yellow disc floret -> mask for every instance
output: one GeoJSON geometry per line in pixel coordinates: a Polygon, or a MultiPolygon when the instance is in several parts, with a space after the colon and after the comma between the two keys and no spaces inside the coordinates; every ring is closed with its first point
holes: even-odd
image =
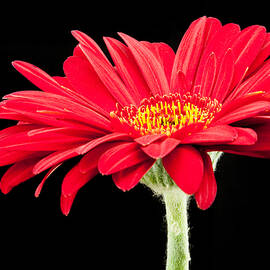
{"type": "Polygon", "coordinates": [[[120,108],[110,114],[112,118],[117,116],[121,123],[125,122],[130,126],[134,127],[135,130],[140,132],[141,135],[156,134],[165,134],[169,136],[176,131],[184,127],[194,123],[203,123],[205,128],[209,125],[217,112],[221,110],[221,104],[215,99],[201,97],[195,94],[191,96],[188,92],[186,95],[180,96],[180,94],[174,94],[166,95],[162,97],[158,96],[152,97],[149,99],[144,99],[139,107],[137,108],[133,105],[120,108]]]}

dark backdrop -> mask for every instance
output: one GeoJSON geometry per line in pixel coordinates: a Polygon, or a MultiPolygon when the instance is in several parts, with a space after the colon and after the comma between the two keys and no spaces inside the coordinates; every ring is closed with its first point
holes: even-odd
{"type": "MultiPolygon", "coordinates": [[[[10,267],[58,267],[63,268],[68,266],[77,269],[164,269],[166,241],[166,225],[164,219],[164,209],[159,199],[153,197],[150,191],[141,185],[125,193],[116,188],[109,177],[96,177],[79,192],[69,216],[65,217],[61,213],[59,205],[61,182],[65,174],[75,162],[74,160],[67,163],[48,179],[39,198],[34,198],[34,190],[42,178],[39,176],[20,185],[7,195],[0,194],[0,247],[2,264],[8,263],[10,267]]],[[[0,57],[0,84],[1,96],[15,90],[26,90],[35,88],[11,67],[11,60],[23,60],[35,64],[52,75],[63,75],[62,63],[72,52],[73,48],[77,43],[71,35],[69,31],[77,29],[89,34],[104,49],[103,36],[117,37],[116,32],[121,31],[141,40],[166,42],[176,49],[184,32],[193,20],[204,15],[218,17],[223,23],[234,22],[240,24],[242,28],[252,24],[263,24],[270,30],[267,1],[256,1],[252,3],[247,1],[193,1],[183,2],[158,1],[154,3],[127,1],[121,5],[117,3],[67,1],[63,3],[37,2],[31,1],[31,4],[6,3],[1,10],[0,57]]],[[[218,188],[217,200],[209,210],[203,211],[197,209],[193,199],[190,205],[191,254],[192,258],[191,270],[202,269],[260,269],[258,264],[267,265],[266,248],[268,233],[266,222],[268,214],[268,193],[267,184],[269,180],[268,170],[270,161],[224,154],[216,173],[218,188]],[[256,263],[256,268],[251,268],[252,263],[256,263]]],[[[1,128],[9,123],[2,121],[1,128]]]]}

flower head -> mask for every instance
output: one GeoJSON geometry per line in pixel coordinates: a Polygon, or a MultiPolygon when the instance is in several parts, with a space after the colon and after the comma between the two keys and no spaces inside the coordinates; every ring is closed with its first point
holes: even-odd
{"type": "Polygon", "coordinates": [[[79,162],[68,173],[62,182],[61,207],[64,214],[68,214],[78,190],[99,173],[111,175],[116,186],[125,191],[133,188],[153,165],[157,159],[161,159],[164,167],[175,183],[187,194],[194,194],[198,206],[203,209],[208,208],[214,200],[217,188],[209,152],[220,151],[258,157],[269,157],[270,117],[270,63],[267,59],[270,53],[270,36],[262,26],[254,25],[241,30],[239,26],[232,23],[223,25],[215,18],[202,17],[192,23],[181,41],[176,53],[166,43],[153,43],[137,40],[123,33],[118,33],[124,42],[108,37],[104,39],[112,59],[112,64],[93,40],[82,32],[74,31],[72,33],[79,43],[72,54],[64,63],[64,77],[56,76],[52,77],[38,68],[28,63],[20,61],[13,62],[14,67],[42,91],[22,91],[6,95],[0,105],[0,117],[17,121],[15,125],[0,131],[0,165],[11,165],[0,181],[2,193],[8,193],[13,187],[37,174],[48,171],[36,191],[36,197],[40,192],[43,184],[52,172],[65,161],[76,156],[82,156],[79,162]]]}

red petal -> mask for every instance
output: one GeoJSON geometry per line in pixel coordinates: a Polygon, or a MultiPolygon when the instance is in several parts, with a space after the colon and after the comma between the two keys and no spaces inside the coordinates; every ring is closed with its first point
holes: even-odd
{"type": "Polygon", "coordinates": [[[166,138],[165,140],[157,141],[154,142],[146,146],[142,146],[141,149],[150,157],[155,159],[162,158],[169,154],[170,152],[174,150],[176,146],[180,144],[180,142],[178,139],[172,138],[166,138]]]}
{"type": "Polygon", "coordinates": [[[200,85],[200,92],[201,96],[211,96],[212,88],[214,86],[216,73],[217,64],[217,60],[215,55],[213,51],[208,57],[207,60],[204,65],[202,74],[200,78],[200,81],[196,80],[195,81],[195,86],[200,85]]]}
{"type": "Polygon", "coordinates": [[[40,153],[39,153],[32,151],[20,151],[16,150],[12,151],[8,150],[0,150],[0,166],[4,166],[12,164],[19,161],[24,160],[29,158],[34,157],[37,155],[40,156],[40,153]]]}
{"type": "Polygon", "coordinates": [[[187,82],[185,76],[183,72],[179,70],[175,76],[174,85],[170,86],[173,87],[171,90],[172,93],[184,93],[186,92],[188,87],[187,86],[187,82]]]}
{"type": "Polygon", "coordinates": [[[119,145],[113,147],[106,151],[100,158],[98,162],[98,168],[100,172],[101,173],[106,175],[111,174],[135,165],[149,159],[149,157],[142,152],[137,143],[132,142],[130,143],[123,143],[119,145]]]}
{"type": "MultiPolygon", "coordinates": [[[[110,63],[103,52],[94,40],[84,33],[76,30],[70,32],[72,33],[72,34],[80,43],[89,48],[101,59],[109,64],[111,64],[110,63]]],[[[77,55],[75,56],[82,56],[84,55],[81,50],[80,46],[77,46],[77,55]],[[80,49],[80,53],[78,53],[78,49],[80,49]]]]}
{"type": "Polygon", "coordinates": [[[204,166],[202,157],[200,152],[193,147],[188,145],[184,145],[177,148],[163,159],[163,164],[166,170],[175,183],[187,194],[193,194],[198,191],[200,185],[203,177],[204,170],[204,166]]]}
{"type": "Polygon", "coordinates": [[[210,18],[207,18],[205,30],[205,47],[214,37],[215,39],[215,34],[222,28],[222,24],[221,23],[218,19],[212,17],[208,17],[210,18]]]}
{"type": "Polygon", "coordinates": [[[119,41],[115,39],[111,38],[104,38],[105,42],[107,46],[111,56],[116,66],[117,70],[125,84],[134,97],[136,97],[136,105],[139,105],[142,99],[150,97],[151,92],[143,77],[141,72],[138,67],[133,56],[127,47],[119,41]]]}
{"type": "Polygon", "coordinates": [[[171,73],[174,61],[175,55],[175,54],[171,47],[168,45],[164,43],[160,42],[156,42],[152,43],[144,41],[139,42],[144,45],[149,49],[150,49],[152,53],[156,56],[157,60],[159,61],[163,68],[168,81],[169,82],[171,78],[171,73]]]}
{"type": "Polygon", "coordinates": [[[210,127],[204,130],[194,133],[189,136],[188,136],[181,141],[181,143],[186,144],[201,144],[199,145],[208,144],[220,144],[225,143],[232,142],[237,138],[238,134],[235,128],[228,125],[219,125],[221,126],[216,126],[210,127]]]}
{"type": "Polygon", "coordinates": [[[39,88],[44,91],[47,92],[58,94],[63,94],[64,92],[63,88],[49,75],[45,72],[37,67],[29,63],[21,61],[14,61],[12,63],[15,69],[18,71],[30,81],[39,88]]]}
{"type": "MultiPolygon", "coordinates": [[[[26,120],[26,119],[28,120],[30,119],[26,117],[26,116],[18,114],[19,113],[9,111],[8,109],[3,107],[4,105],[2,101],[0,104],[0,119],[17,120],[17,121],[26,120]]],[[[26,121],[24,122],[28,122],[30,121],[26,121]]]]}
{"type": "Polygon", "coordinates": [[[98,172],[96,168],[93,169],[84,174],[80,172],[80,170],[78,164],[72,168],[67,174],[64,179],[62,185],[61,199],[60,200],[61,205],[61,209],[64,215],[68,215],[76,195],[80,188],[81,188],[95,176],[98,172]]]}
{"type": "Polygon", "coordinates": [[[48,178],[48,177],[63,163],[59,164],[50,169],[44,177],[36,189],[35,193],[35,197],[39,197],[41,191],[44,185],[44,184],[48,178]]]}
{"type": "Polygon", "coordinates": [[[41,110],[36,110],[35,104],[20,100],[9,100],[2,102],[2,108],[10,112],[9,114],[5,114],[3,118],[19,121],[23,121],[27,123],[35,123],[41,125],[51,126],[58,127],[69,127],[75,130],[88,131],[91,135],[95,134],[98,135],[102,135],[106,133],[97,127],[91,127],[82,123],[78,121],[73,121],[66,116],[65,117],[65,113],[60,113],[55,110],[50,110],[46,109],[43,105],[38,105],[41,110]],[[66,119],[60,119],[64,117],[66,119]]]}
{"type": "Polygon", "coordinates": [[[86,97],[79,93],[79,91],[73,89],[73,87],[68,80],[67,77],[55,76],[52,77],[64,88],[65,92],[68,96],[70,98],[74,101],[85,106],[90,108],[95,111],[109,118],[109,112],[104,109],[100,106],[90,100],[86,97]]]}
{"type": "Polygon", "coordinates": [[[35,139],[40,138],[38,139],[45,138],[49,138],[59,135],[63,135],[80,137],[91,138],[91,136],[89,136],[89,132],[82,130],[75,130],[69,127],[50,127],[44,126],[46,127],[34,128],[32,129],[27,132],[27,134],[29,137],[33,137],[35,139]]]}
{"type": "Polygon", "coordinates": [[[259,52],[249,69],[247,73],[247,75],[249,75],[259,68],[269,56],[270,54],[270,33],[266,33],[266,35],[264,43],[261,48],[260,52],[259,52]]]}
{"type": "Polygon", "coordinates": [[[197,205],[200,209],[205,210],[211,206],[215,199],[217,191],[217,187],[215,178],[210,157],[207,153],[201,153],[203,159],[204,165],[204,172],[202,181],[198,190],[195,194],[195,198],[197,203],[197,205]]]}
{"type": "Polygon", "coordinates": [[[100,114],[93,110],[73,101],[67,97],[62,96],[55,94],[50,93],[46,93],[39,91],[21,91],[17,92],[14,92],[5,96],[4,98],[9,99],[5,101],[5,107],[11,110],[12,109],[15,111],[17,108],[22,110],[26,109],[32,111],[33,113],[40,114],[44,111],[52,112],[50,115],[55,112],[56,112],[57,119],[61,117],[65,120],[74,120],[82,122],[86,124],[94,126],[100,128],[100,129],[105,128],[105,130],[110,130],[110,123],[109,119],[100,114]],[[20,102],[22,104],[20,107],[20,102]]]}
{"type": "Polygon", "coordinates": [[[1,191],[5,194],[6,194],[14,187],[34,176],[32,170],[35,164],[37,163],[40,158],[32,158],[30,159],[24,160],[16,163],[13,165],[6,171],[1,180],[1,191]]]}
{"type": "Polygon", "coordinates": [[[230,143],[228,144],[231,145],[252,145],[256,143],[257,139],[257,134],[254,130],[249,128],[245,128],[235,127],[234,129],[236,130],[238,134],[237,139],[230,143]]]}
{"type": "Polygon", "coordinates": [[[156,160],[148,160],[144,162],[135,166],[128,168],[112,175],[113,180],[116,186],[123,191],[127,191],[131,189],[138,184],[141,179],[153,165],[155,161],[156,160]]]}
{"type": "Polygon", "coordinates": [[[148,145],[158,140],[166,137],[168,135],[162,134],[157,134],[159,135],[154,134],[152,135],[146,135],[139,137],[135,139],[134,140],[141,145],[144,146],[148,145]]]}
{"type": "Polygon", "coordinates": [[[78,147],[77,147],[63,151],[60,151],[54,152],[49,155],[48,155],[42,159],[34,166],[33,171],[34,174],[38,174],[47,169],[68,159],[70,159],[74,157],[79,155],[77,152],[78,147]]]}
{"type": "Polygon", "coordinates": [[[111,127],[113,132],[121,133],[125,133],[127,137],[127,133],[130,137],[135,138],[141,135],[139,131],[134,129],[133,125],[132,127],[128,122],[120,122],[118,118],[114,116],[114,117],[110,119],[111,121],[111,127]]]}
{"type": "Polygon", "coordinates": [[[241,121],[240,120],[241,126],[247,127],[248,126],[253,128],[253,126],[254,124],[256,128],[257,125],[266,124],[268,124],[270,119],[270,116],[266,115],[261,115],[263,116],[257,116],[245,119],[241,121]]]}
{"type": "Polygon", "coordinates": [[[264,101],[255,101],[255,102],[242,106],[224,115],[215,122],[215,124],[229,124],[244,119],[255,116],[263,112],[268,111],[270,110],[270,102],[264,101]]]}
{"type": "Polygon", "coordinates": [[[17,134],[12,135],[0,140],[0,146],[2,149],[30,151],[53,151],[65,148],[71,145],[87,142],[89,139],[81,137],[69,136],[59,132],[48,132],[44,134],[29,135],[29,131],[25,131],[17,134]]]}
{"type": "Polygon", "coordinates": [[[164,43],[154,43],[154,45],[156,48],[160,57],[161,62],[165,72],[166,78],[167,76],[167,81],[170,82],[172,69],[175,57],[175,54],[172,48],[168,45],[164,43]]]}
{"type": "MultiPolygon", "coordinates": [[[[205,67],[210,64],[207,64],[209,61],[209,56],[214,53],[215,54],[216,62],[215,66],[216,74],[219,74],[222,62],[225,56],[224,56],[239,33],[240,29],[238,25],[232,24],[228,24],[219,29],[219,30],[210,41],[205,48],[201,57],[201,58],[196,75],[196,80],[194,84],[194,90],[201,83],[203,74],[205,73],[205,67]]],[[[217,83],[219,83],[218,80],[217,83]]]]}
{"type": "Polygon", "coordinates": [[[235,71],[233,80],[231,88],[236,85],[237,85],[239,81],[243,76],[245,74],[246,70],[251,64],[259,52],[264,42],[266,34],[265,28],[261,26],[254,25],[244,29],[241,33],[236,41],[232,45],[232,51],[235,57],[236,57],[235,62],[235,71]]]}
{"type": "Polygon", "coordinates": [[[26,124],[24,125],[17,125],[6,128],[0,131],[0,140],[7,138],[11,136],[13,136],[22,132],[26,132],[43,127],[42,125],[30,124],[26,124]]]}
{"type": "Polygon", "coordinates": [[[257,91],[259,92],[250,93],[227,102],[222,106],[222,110],[216,114],[214,119],[212,123],[213,123],[218,120],[222,117],[231,112],[238,109],[243,106],[246,105],[250,104],[257,101],[264,101],[268,99],[268,98],[263,95],[266,94],[262,91],[257,91]]]}
{"type": "Polygon", "coordinates": [[[120,144],[123,144],[120,142],[107,142],[109,143],[104,143],[100,145],[99,145],[88,152],[83,156],[79,163],[79,165],[81,173],[86,173],[90,170],[97,167],[98,165],[98,161],[102,154],[104,154],[108,149],[120,144]]]}
{"type": "Polygon", "coordinates": [[[211,94],[211,98],[216,98],[218,101],[222,103],[228,92],[231,84],[234,72],[234,58],[231,49],[228,49],[223,58],[221,61],[220,68],[218,74],[217,73],[216,83],[211,94]]]}
{"type": "Polygon", "coordinates": [[[232,143],[216,146],[211,147],[211,146],[207,147],[206,151],[220,151],[234,154],[243,155],[262,158],[268,158],[270,157],[269,153],[270,149],[270,126],[266,124],[267,125],[259,125],[252,128],[254,129],[244,128],[236,128],[238,132],[238,138],[232,143]]]}
{"type": "Polygon", "coordinates": [[[66,88],[67,88],[72,91],[74,91],[73,86],[72,86],[67,78],[68,77],[57,76],[53,76],[52,78],[63,87],[66,88]]]}
{"type": "Polygon", "coordinates": [[[99,78],[87,60],[80,57],[70,56],[64,63],[63,67],[66,75],[69,81],[76,90],[78,92],[85,97],[103,108],[109,112],[115,109],[116,100],[110,94],[107,89],[101,82],[99,78]]]}
{"type": "Polygon", "coordinates": [[[238,86],[225,101],[228,102],[231,100],[235,99],[240,96],[246,95],[248,93],[252,92],[263,91],[267,92],[270,91],[270,61],[267,61],[260,69],[249,78],[238,86]]]}
{"type": "Polygon", "coordinates": [[[123,133],[119,133],[115,132],[116,133],[111,133],[99,138],[92,140],[88,143],[78,148],[77,152],[80,154],[84,154],[94,148],[103,143],[113,141],[130,141],[131,139],[128,135],[123,133]]]}
{"type": "Polygon", "coordinates": [[[178,85],[177,80],[178,82],[177,75],[178,71],[182,71],[186,78],[188,90],[190,89],[193,83],[198,64],[200,59],[202,50],[204,46],[205,37],[204,35],[207,18],[203,17],[192,23],[182,39],[176,53],[175,59],[172,71],[172,75],[170,85],[170,89],[175,89],[178,85]]]}
{"type": "Polygon", "coordinates": [[[128,106],[131,104],[136,104],[136,102],[131,94],[127,89],[124,84],[119,77],[111,64],[110,64],[102,58],[95,54],[92,50],[87,47],[83,45],[80,45],[81,50],[83,51],[87,59],[90,63],[99,77],[102,82],[107,88],[111,95],[123,106],[128,106]]]}
{"type": "Polygon", "coordinates": [[[248,151],[269,151],[270,149],[270,125],[268,124],[264,124],[266,125],[262,125],[254,126],[253,129],[256,132],[257,136],[257,140],[255,144],[248,146],[237,146],[237,148],[233,148],[231,149],[236,149],[248,151]]]}
{"type": "Polygon", "coordinates": [[[231,23],[225,25],[216,32],[212,39],[207,45],[204,51],[200,65],[206,60],[207,60],[208,55],[212,52],[214,52],[217,58],[217,62],[220,63],[220,61],[224,56],[224,55],[231,46],[231,45],[239,35],[240,31],[240,29],[239,25],[231,23]]]}
{"type": "Polygon", "coordinates": [[[162,66],[153,53],[144,45],[133,38],[129,36],[122,33],[118,33],[128,46],[134,57],[137,63],[140,68],[145,80],[147,83],[153,95],[159,94],[159,95],[169,94],[169,87],[165,72],[162,66]]]}
{"type": "Polygon", "coordinates": [[[185,126],[180,129],[179,129],[175,132],[171,134],[171,138],[173,138],[177,139],[181,141],[183,140],[191,134],[198,132],[204,129],[204,123],[200,122],[196,122],[198,123],[192,123],[189,125],[185,126]]]}

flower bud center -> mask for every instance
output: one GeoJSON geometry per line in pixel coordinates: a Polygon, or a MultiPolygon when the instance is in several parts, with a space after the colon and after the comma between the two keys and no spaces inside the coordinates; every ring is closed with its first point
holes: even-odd
{"type": "Polygon", "coordinates": [[[173,94],[165,95],[161,97],[158,94],[157,96],[142,100],[141,104],[138,108],[133,105],[120,108],[117,105],[117,110],[109,114],[114,118],[117,117],[121,123],[126,123],[137,131],[142,135],[157,134],[165,134],[169,136],[173,133],[182,128],[195,123],[203,123],[203,127],[206,128],[212,121],[216,113],[220,111],[222,106],[216,99],[212,99],[209,97],[202,97],[196,94],[192,95],[188,93],[182,96],[179,94],[173,94]]]}

